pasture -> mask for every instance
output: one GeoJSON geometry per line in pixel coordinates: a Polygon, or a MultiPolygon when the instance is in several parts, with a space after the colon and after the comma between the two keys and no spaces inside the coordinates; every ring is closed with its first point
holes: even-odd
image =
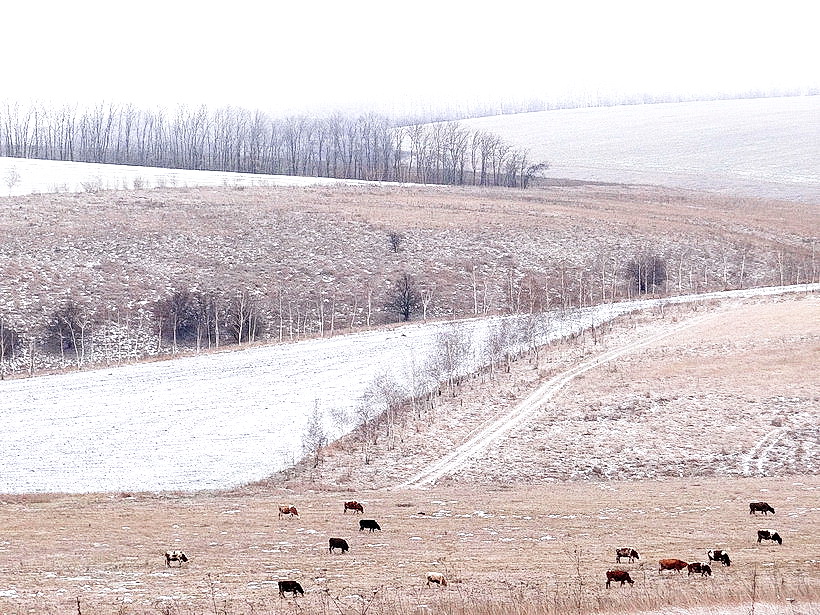
{"type": "Polygon", "coordinates": [[[562,343],[513,364],[509,373],[470,380],[420,422],[411,414],[393,425],[393,439],[380,437],[365,465],[360,431],[328,447],[317,469],[306,464],[231,492],[6,495],[0,499],[0,612],[175,614],[311,613],[428,615],[433,613],[545,615],[598,612],[649,612],[726,613],[733,604],[745,612],[795,614],[816,612],[820,598],[817,453],[817,428],[806,421],[817,414],[817,383],[811,376],[817,350],[817,299],[811,296],[749,300],[698,307],[712,317],[576,381],[524,427],[428,490],[393,487],[464,439],[492,415],[501,414],[551,374],[599,351],[598,345],[614,347],[692,316],[690,306],[622,319],[593,340],[588,336],[562,343]],[[733,563],[728,569],[714,562],[712,578],[658,571],[659,558],[705,562],[711,549],[726,549],[733,563]],[[636,584],[605,588],[607,570],[627,570],[636,584]],[[279,598],[278,580],[299,580],[305,596],[279,598]],[[615,563],[615,548],[635,547],[641,559],[615,563]],[[164,552],[184,550],[190,561],[167,567],[164,552]],[[756,541],[758,529],[776,530],[784,544],[756,541]],[[777,513],[749,515],[749,503],[767,501],[777,513]],[[327,552],[330,537],[345,539],[350,552],[327,552]],[[443,572],[447,587],[425,584],[428,571],[443,572]],[[360,519],[377,519],[382,531],[359,531],[360,519]],[[541,439],[550,420],[562,426],[552,439],[541,439]],[[345,502],[360,501],[363,513],[344,512],[345,502]],[[300,516],[279,516],[279,506],[295,506],[300,516]]]}
{"type": "Polygon", "coordinates": [[[795,598],[795,611],[820,592],[817,556],[820,546],[817,529],[820,481],[816,476],[786,478],[695,478],[637,482],[569,483],[476,489],[468,485],[426,490],[382,490],[357,493],[367,516],[379,520],[382,532],[359,532],[358,515],[342,514],[347,492],[316,491],[256,493],[138,494],[19,496],[4,499],[0,511],[3,533],[0,578],[0,612],[76,613],[79,597],[81,613],[439,613],[558,613],[615,610],[662,609],[669,605],[751,604],[753,582],[757,601],[785,604],[785,598],[795,598]],[[729,569],[715,564],[712,578],[657,571],[660,557],[706,562],[708,549],[725,548],[733,558],[729,569]],[[306,591],[296,605],[278,597],[277,580],[298,580],[306,591]],[[776,504],[777,514],[765,520],[748,515],[748,501],[763,499],[776,504]],[[605,589],[606,570],[628,570],[636,585],[605,589]],[[785,538],[782,546],[755,543],[757,528],[776,527],[785,538]],[[641,560],[616,564],[614,550],[622,545],[637,548],[641,560]],[[163,554],[169,548],[184,550],[190,561],[168,569],[163,554]],[[328,553],[328,537],[343,537],[351,546],[348,554],[328,553]],[[299,508],[300,518],[277,518],[277,505],[288,501],[299,508]],[[450,581],[447,587],[426,586],[427,571],[442,571],[450,581]]]}

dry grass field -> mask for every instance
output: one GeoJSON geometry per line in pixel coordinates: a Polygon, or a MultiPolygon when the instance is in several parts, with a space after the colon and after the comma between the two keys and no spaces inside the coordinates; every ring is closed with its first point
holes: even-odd
{"type": "Polygon", "coordinates": [[[2,506],[3,539],[0,578],[0,613],[69,613],[89,613],[519,613],[528,615],[579,612],[631,612],[685,606],[751,605],[753,601],[783,605],[795,598],[795,613],[815,612],[819,595],[817,515],[820,483],[816,476],[806,477],[727,479],[709,478],[635,482],[565,483],[474,488],[467,485],[419,491],[374,491],[355,494],[365,505],[365,517],[378,519],[382,532],[358,532],[356,515],[342,513],[342,503],[350,493],[309,490],[256,494],[103,495],[6,498],[2,506]],[[707,549],[726,548],[733,558],[730,568],[715,565],[713,578],[658,572],[657,559],[671,557],[705,562],[707,549]],[[307,592],[297,603],[278,598],[277,579],[298,579],[307,592]],[[605,571],[618,568],[629,571],[636,585],[605,589],[605,571]],[[180,568],[166,568],[162,552],[171,547],[184,549],[191,559],[180,568]],[[775,504],[776,516],[750,517],[747,501],[764,499],[775,504]],[[785,539],[783,545],[755,543],[755,530],[776,527],[785,539]],[[642,556],[636,563],[615,565],[614,548],[633,545],[642,556]],[[423,581],[428,570],[443,571],[451,581],[447,588],[427,587],[423,581]],[[327,538],[343,537],[351,544],[349,554],[328,554],[327,538]],[[277,504],[283,500],[298,506],[300,519],[277,518],[277,504]]]}
{"type": "MultiPolygon", "coordinates": [[[[631,316],[514,361],[508,370],[470,376],[428,406],[411,406],[376,425],[365,455],[362,429],[325,448],[318,466],[306,463],[255,484],[227,492],[0,495],[0,613],[222,615],[254,614],[553,615],[568,613],[774,613],[788,615],[820,612],[820,438],[817,366],[820,347],[820,302],[814,294],[675,307],[631,316]],[[503,416],[551,377],[610,350],[689,322],[691,327],[576,377],[530,419],[427,489],[398,489],[415,473],[460,445],[491,418],[503,416]],[[714,547],[730,551],[732,567],[716,567],[711,578],[657,572],[657,559],[669,557],[701,562],[714,547]],[[631,573],[635,586],[604,588],[619,546],[633,546],[642,559],[617,566],[631,573]],[[356,515],[342,513],[342,501],[357,498],[384,530],[359,533],[356,515]],[[278,579],[297,579],[306,589],[305,597],[279,599],[278,579]],[[747,503],[765,499],[777,509],[775,516],[750,517],[747,503]],[[191,560],[181,567],[166,568],[162,552],[182,548],[191,560]],[[443,571],[452,582],[444,589],[423,584],[427,570],[443,571]],[[783,545],[755,543],[757,528],[781,532],[783,545]],[[328,554],[328,537],[347,538],[350,554],[328,554]],[[300,518],[278,519],[277,504],[295,504],[300,518]]],[[[354,187],[282,189],[190,189],[0,198],[0,311],[26,334],[38,335],[52,309],[71,296],[86,303],[100,322],[127,321],[128,335],[157,337],[149,322],[152,302],[181,287],[234,290],[252,288],[274,322],[280,305],[298,306],[306,335],[316,335],[318,317],[327,335],[332,318],[337,330],[365,326],[365,304],[372,299],[374,326],[389,320],[379,307],[386,284],[401,271],[411,271],[432,295],[431,317],[448,317],[581,303],[629,292],[622,265],[639,253],[656,252],[668,263],[660,294],[818,280],[815,251],[818,210],[814,206],[642,187],[586,185],[515,191],[420,187],[354,187]],[[386,238],[391,229],[405,234],[402,250],[391,253],[386,238]],[[325,298],[333,313],[310,311],[325,298]]]]}
{"type": "MultiPolygon", "coordinates": [[[[42,339],[54,312],[71,298],[89,315],[84,360],[88,364],[109,364],[170,350],[157,348],[158,325],[152,308],[177,290],[196,290],[221,295],[226,305],[239,294],[248,293],[262,315],[261,336],[264,340],[328,334],[397,320],[383,309],[389,286],[403,271],[413,276],[428,302],[427,316],[437,318],[535,310],[596,302],[635,295],[627,271],[629,262],[650,254],[664,260],[665,272],[654,291],[668,294],[817,281],[816,234],[820,219],[815,205],[722,196],[643,186],[601,185],[556,186],[525,190],[406,186],[343,186],[295,188],[190,188],[0,197],[0,316],[25,339],[42,339]],[[387,235],[394,230],[405,237],[398,252],[391,251],[387,235]]],[[[35,370],[71,366],[76,357],[49,357],[36,347],[35,370]]],[[[18,362],[5,367],[19,372],[30,368],[23,348],[18,362]]]]}
{"type": "Polygon", "coordinates": [[[513,405],[552,373],[597,353],[693,316],[692,307],[620,320],[594,342],[589,335],[517,361],[508,374],[470,380],[422,421],[406,416],[395,426],[396,438],[380,438],[369,465],[363,463],[361,435],[355,433],[330,447],[317,469],[307,465],[232,492],[4,496],[0,505],[0,613],[191,613],[488,614],[552,615],[562,613],[820,613],[820,480],[817,476],[818,396],[816,369],[820,335],[816,296],[699,306],[696,316],[708,316],[691,328],[571,382],[543,414],[481,457],[430,489],[395,489],[397,483],[462,441],[479,423],[513,405]],[[715,566],[712,578],[658,572],[657,559],[669,557],[702,562],[713,548],[729,550],[732,566],[715,566]],[[357,515],[343,513],[343,501],[354,498],[365,504],[364,518],[378,519],[382,532],[358,532],[357,515]],[[305,597],[280,599],[275,584],[278,579],[298,579],[306,590],[305,597]],[[617,568],[629,571],[636,585],[605,589],[605,571],[617,568]],[[166,568],[162,553],[171,547],[185,550],[191,560],[180,568],[166,568]],[[631,545],[642,554],[638,562],[615,565],[614,548],[631,545]],[[783,545],[755,543],[756,529],[773,528],[783,536],[783,545]],[[443,571],[451,581],[447,588],[427,587],[423,580],[428,570],[443,571]],[[749,516],[748,502],[766,500],[776,508],[775,516],[749,516]],[[327,538],[344,537],[351,545],[349,554],[328,554],[327,538]],[[758,443],[774,428],[782,435],[763,457],[758,443]],[[278,519],[277,504],[295,504],[301,517],[278,519]],[[538,436],[559,421],[550,439],[538,436]]]}

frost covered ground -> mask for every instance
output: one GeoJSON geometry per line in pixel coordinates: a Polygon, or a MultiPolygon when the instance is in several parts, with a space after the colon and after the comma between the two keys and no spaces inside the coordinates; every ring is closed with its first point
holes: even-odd
{"type": "MultiPolygon", "coordinates": [[[[456,329],[469,344],[465,371],[487,363],[486,348],[498,322],[495,318],[422,324],[288,344],[276,345],[82,372],[0,382],[0,421],[5,426],[0,436],[0,493],[180,490],[224,488],[263,478],[296,462],[302,455],[302,438],[315,409],[322,418],[325,434],[334,439],[353,428],[356,407],[378,379],[394,382],[396,389],[411,392],[426,373],[424,366],[436,355],[443,332],[456,329]]],[[[783,288],[758,289],[606,305],[575,312],[545,315],[538,336],[543,344],[628,312],[673,303],[820,289],[818,284],[783,288]]]]}
{"type": "Polygon", "coordinates": [[[720,192],[725,194],[763,197],[820,203],[820,96],[807,96],[583,108],[497,116],[464,120],[469,127],[494,133],[516,146],[530,149],[532,160],[549,160],[552,167],[545,173],[550,177],[620,183],[641,183],[720,192]]]}
{"type": "Polygon", "coordinates": [[[206,186],[247,187],[290,186],[330,186],[342,183],[353,185],[371,183],[355,180],[342,180],[327,178],[257,174],[213,171],[174,169],[120,165],[0,157],[0,196],[14,196],[43,193],[71,193],[94,192],[102,190],[122,190],[206,186]]]}

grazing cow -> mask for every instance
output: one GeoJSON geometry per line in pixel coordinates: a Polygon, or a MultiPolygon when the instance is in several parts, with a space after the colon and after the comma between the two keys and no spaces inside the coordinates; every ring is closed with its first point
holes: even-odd
{"type": "Polygon", "coordinates": [[[188,558],[185,553],[179,550],[173,550],[171,551],[166,551],[165,555],[166,564],[169,568],[172,561],[178,561],[181,568],[183,562],[188,562],[188,558]]]}
{"type": "Polygon", "coordinates": [[[688,569],[688,576],[690,576],[694,573],[699,574],[704,577],[711,576],[712,572],[710,565],[703,563],[697,562],[689,563],[687,567],[688,569]]]}
{"type": "Polygon", "coordinates": [[[640,559],[638,552],[634,549],[630,548],[616,548],[616,563],[620,563],[621,558],[629,558],[629,562],[632,563],[636,559],[640,559]]]}
{"type": "Polygon", "coordinates": [[[356,501],[349,501],[344,503],[344,508],[343,512],[346,513],[347,510],[353,510],[354,512],[363,513],[363,505],[356,501]]]}
{"type": "Polygon", "coordinates": [[[711,550],[706,553],[708,557],[710,562],[715,561],[721,562],[723,566],[730,566],[731,562],[729,556],[727,552],[723,550],[719,550],[711,550]]]}
{"type": "Polygon", "coordinates": [[[659,562],[659,572],[666,570],[674,570],[678,572],[687,567],[688,563],[684,561],[677,559],[660,559],[659,562]]]}
{"type": "Polygon", "coordinates": [[[329,552],[332,553],[335,548],[339,548],[343,554],[349,550],[349,546],[345,539],[339,538],[329,538],[329,552]]]}
{"type": "Polygon", "coordinates": [[[609,588],[612,581],[620,582],[622,587],[626,581],[632,586],[634,583],[627,571],[618,570],[606,571],[607,582],[606,580],[606,587],[609,588]]]}
{"type": "Polygon", "coordinates": [[[375,530],[382,530],[376,520],[368,519],[363,519],[359,521],[360,531],[367,529],[369,529],[371,533],[375,530]]]}
{"type": "Polygon", "coordinates": [[[284,515],[288,515],[291,517],[295,516],[299,517],[298,511],[295,506],[290,506],[280,505],[278,506],[279,514],[279,519],[284,515]]]}
{"type": "Polygon", "coordinates": [[[429,587],[431,583],[435,583],[441,586],[446,587],[448,584],[446,578],[443,573],[435,572],[427,572],[426,578],[427,580],[427,584],[429,587]]]}
{"type": "Polygon", "coordinates": [[[284,592],[292,592],[295,599],[298,594],[304,595],[304,591],[300,584],[296,581],[279,581],[278,583],[279,593],[281,598],[284,598],[284,592]]]}
{"type": "Polygon", "coordinates": [[[757,512],[763,512],[764,515],[766,515],[770,512],[775,515],[775,509],[766,502],[754,502],[749,504],[750,514],[754,514],[757,512]]]}
{"type": "Polygon", "coordinates": [[[775,541],[780,545],[782,545],[782,539],[778,533],[774,531],[770,530],[757,530],[757,542],[760,543],[764,540],[768,540],[775,541]]]}

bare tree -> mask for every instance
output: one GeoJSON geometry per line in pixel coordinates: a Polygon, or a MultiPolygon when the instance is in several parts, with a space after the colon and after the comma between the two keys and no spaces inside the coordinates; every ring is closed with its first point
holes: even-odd
{"type": "Polygon", "coordinates": [[[313,469],[317,467],[321,460],[321,450],[327,443],[327,437],[324,429],[323,420],[323,412],[320,410],[318,400],[314,404],[314,409],[309,419],[302,437],[302,445],[303,455],[311,460],[313,469]]]}
{"type": "Polygon", "coordinates": [[[227,311],[227,324],[230,334],[237,343],[252,342],[259,338],[264,325],[264,320],[258,300],[247,291],[243,290],[235,295],[227,311]]]}
{"type": "Polygon", "coordinates": [[[8,188],[10,197],[14,187],[20,182],[21,178],[15,166],[13,166],[8,169],[4,178],[4,182],[8,188]]]}
{"type": "Polygon", "coordinates": [[[367,390],[355,408],[354,413],[355,419],[362,434],[364,461],[366,465],[370,463],[371,459],[370,450],[371,445],[377,444],[377,432],[375,428],[374,420],[378,414],[377,408],[373,403],[369,392],[367,390]]]}
{"type": "Polygon", "coordinates": [[[400,232],[393,230],[388,232],[388,243],[390,248],[393,253],[397,253],[400,251],[405,238],[404,234],[400,232]]]}
{"type": "Polygon", "coordinates": [[[411,315],[417,311],[421,305],[422,301],[420,292],[414,279],[408,273],[403,273],[398,279],[393,282],[388,292],[385,304],[385,309],[389,312],[397,315],[405,322],[410,320],[411,315]]]}
{"type": "Polygon", "coordinates": [[[3,315],[0,315],[0,380],[4,379],[6,372],[6,365],[7,361],[15,359],[17,349],[20,343],[20,338],[14,328],[10,327],[3,315]]]}
{"type": "Polygon", "coordinates": [[[395,447],[394,428],[400,409],[408,397],[407,392],[397,383],[393,377],[386,373],[381,373],[373,382],[364,393],[363,398],[372,408],[382,409],[382,421],[384,425],[388,448],[391,449],[395,447]]]}
{"type": "Polygon", "coordinates": [[[189,290],[176,290],[169,296],[157,302],[154,309],[155,316],[160,324],[160,338],[171,341],[173,352],[178,352],[178,343],[199,339],[199,323],[200,312],[197,299],[189,290]]]}
{"type": "Polygon", "coordinates": [[[663,258],[651,253],[643,253],[636,256],[626,264],[626,274],[631,287],[640,294],[653,292],[656,287],[660,287],[666,280],[667,276],[666,269],[666,263],[663,258]]]}
{"type": "Polygon", "coordinates": [[[47,334],[51,341],[58,344],[61,357],[65,357],[65,350],[74,351],[77,367],[81,367],[85,357],[85,343],[88,330],[91,324],[90,312],[83,306],[73,300],[69,300],[53,312],[52,317],[47,329],[47,334]]]}
{"type": "Polygon", "coordinates": [[[445,382],[451,394],[455,396],[456,392],[455,388],[469,368],[471,345],[470,338],[462,331],[453,327],[449,327],[437,336],[437,347],[433,354],[434,360],[432,367],[440,373],[438,380],[445,382]]]}

